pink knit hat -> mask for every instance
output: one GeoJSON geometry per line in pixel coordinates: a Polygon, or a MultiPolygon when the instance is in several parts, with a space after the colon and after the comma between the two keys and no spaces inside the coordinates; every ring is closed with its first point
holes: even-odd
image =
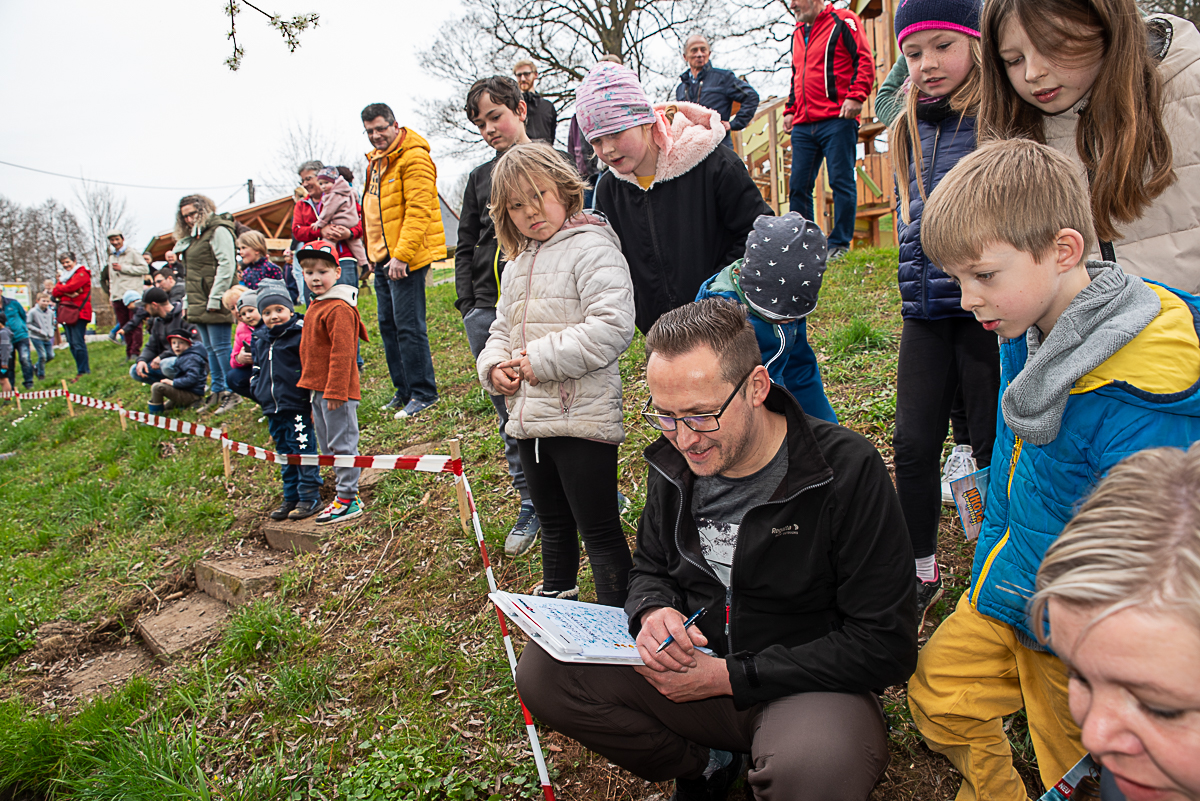
{"type": "Polygon", "coordinates": [[[623,131],[636,126],[656,123],[658,118],[635,73],[627,67],[602,60],[592,67],[576,91],[576,115],[583,136],[589,142],[598,137],[623,131]]]}

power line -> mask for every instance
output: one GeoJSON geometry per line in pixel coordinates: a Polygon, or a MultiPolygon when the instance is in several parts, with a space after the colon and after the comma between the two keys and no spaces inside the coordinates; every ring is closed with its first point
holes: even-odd
{"type": "Polygon", "coordinates": [[[0,164],[20,169],[67,179],[87,181],[94,183],[131,188],[171,191],[191,191],[224,189],[235,186],[240,187],[245,183],[203,187],[190,186],[186,187],[169,187],[141,185],[90,179],[79,176],[73,176],[26,166],[0,160],[0,164]]]}

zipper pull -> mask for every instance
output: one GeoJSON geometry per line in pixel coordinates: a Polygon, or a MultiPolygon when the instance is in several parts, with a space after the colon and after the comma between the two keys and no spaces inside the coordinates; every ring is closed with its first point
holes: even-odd
{"type": "Polygon", "coordinates": [[[725,628],[725,633],[727,637],[730,632],[730,612],[732,596],[732,591],[731,587],[726,587],[726,605],[725,628]]]}

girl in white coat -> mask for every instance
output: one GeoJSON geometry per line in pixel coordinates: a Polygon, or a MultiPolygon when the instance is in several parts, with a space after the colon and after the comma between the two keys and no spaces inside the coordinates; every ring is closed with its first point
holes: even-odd
{"type": "Polygon", "coordinates": [[[573,167],[548,145],[535,143],[513,147],[500,158],[493,171],[490,208],[507,262],[503,275],[496,319],[477,362],[478,377],[488,393],[507,396],[509,414],[505,432],[516,439],[531,496],[542,526],[543,582],[539,591],[548,597],[577,598],[578,529],[586,545],[599,603],[624,606],[631,560],[617,509],[617,445],[623,441],[622,390],[618,359],[632,341],[634,329],[633,288],[618,238],[601,214],[582,213],[584,186],[573,167]]]}

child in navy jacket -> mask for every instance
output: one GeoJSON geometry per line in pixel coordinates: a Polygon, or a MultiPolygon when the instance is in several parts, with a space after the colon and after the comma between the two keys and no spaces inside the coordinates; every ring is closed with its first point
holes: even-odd
{"type": "Polygon", "coordinates": [[[174,378],[163,378],[153,384],[148,410],[150,414],[160,415],[166,410],[190,406],[203,398],[209,370],[207,352],[202,343],[193,341],[189,327],[180,325],[167,332],[167,339],[176,358],[174,378]]]}
{"type": "MultiPolygon", "coordinates": [[[[317,454],[317,443],[312,420],[310,392],[297,386],[301,375],[300,344],[303,327],[303,316],[295,314],[289,291],[283,281],[265,278],[257,287],[257,305],[264,324],[256,329],[250,341],[253,363],[250,390],[255,401],[262,406],[278,454],[317,454]]],[[[305,466],[285,464],[281,466],[283,504],[269,515],[275,520],[308,518],[321,510],[320,491],[322,484],[318,465],[305,466]]]]}

